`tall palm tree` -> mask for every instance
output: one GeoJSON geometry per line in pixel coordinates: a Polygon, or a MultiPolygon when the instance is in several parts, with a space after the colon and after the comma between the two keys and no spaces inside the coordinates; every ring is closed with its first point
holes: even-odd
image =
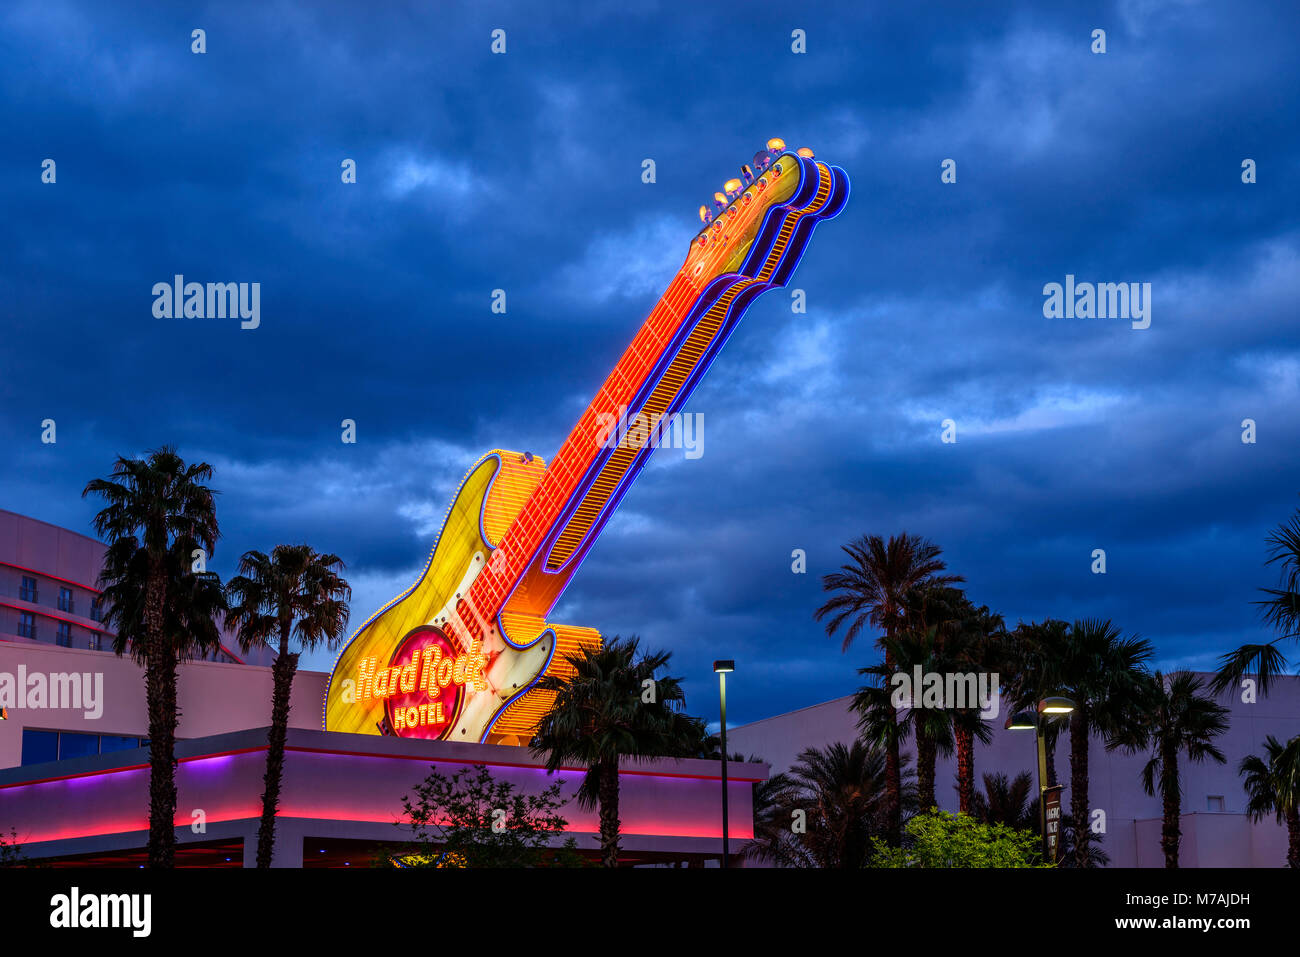
{"type": "Polygon", "coordinates": [[[586,647],[566,659],[574,672],[571,677],[549,674],[538,680],[537,688],[555,693],[554,703],[542,719],[531,746],[534,753],[545,754],[547,771],[553,772],[569,763],[580,762],[588,768],[577,795],[581,807],[598,807],[602,860],[605,867],[619,866],[619,758],[642,761],[658,757],[688,757],[700,752],[699,721],[683,713],[684,697],[678,678],[658,675],[671,659],[670,651],[640,653],[638,638],[614,638],[599,648],[586,647]],[[645,680],[654,680],[656,691],[654,703],[642,702],[645,680]]]}
{"type": "MultiPolygon", "coordinates": [[[[1001,615],[991,612],[987,606],[976,607],[964,598],[957,627],[949,638],[946,649],[951,670],[958,673],[999,674],[1007,655],[1005,644],[1005,626],[1001,615]]],[[[992,740],[992,734],[980,707],[967,706],[963,708],[952,707],[951,715],[957,755],[957,785],[960,813],[973,814],[975,794],[974,742],[977,738],[986,745],[992,740]]]]}
{"type": "MultiPolygon", "coordinates": [[[[924,659],[913,655],[911,661],[894,661],[900,672],[911,672],[919,664],[923,672],[946,673],[954,669],[954,635],[962,627],[963,617],[971,606],[962,590],[949,585],[927,583],[909,592],[905,607],[905,626],[899,636],[914,641],[924,639],[929,646],[924,659]]],[[[928,708],[923,716],[911,715],[911,725],[917,748],[917,774],[919,805],[923,812],[936,805],[934,782],[938,755],[951,756],[954,744],[954,712],[945,704],[938,708],[928,708]]]]}
{"type": "MultiPolygon", "coordinates": [[[[885,785],[885,750],[857,739],[849,745],[836,742],[823,749],[807,748],[786,775],[787,780],[777,795],[770,816],[773,826],[756,832],[756,842],[749,852],[754,858],[793,867],[854,869],[864,867],[871,854],[871,837],[882,837],[887,833],[889,796],[885,785]],[[798,811],[803,813],[806,829],[804,833],[793,833],[790,826],[798,811]]],[[[910,811],[916,806],[910,774],[903,774],[902,805],[910,811]]]]}
{"type": "Polygon", "coordinates": [[[1061,657],[1047,670],[1060,690],[1074,700],[1075,709],[1069,716],[1070,755],[1070,810],[1074,825],[1074,864],[1078,867],[1091,867],[1097,862],[1091,852],[1094,841],[1089,825],[1088,776],[1089,742],[1094,730],[1108,741],[1142,721],[1150,696],[1150,675],[1145,666],[1154,653],[1150,643],[1135,636],[1124,637],[1109,620],[1088,619],[1075,621],[1070,628],[1061,657]]]}
{"type": "Polygon", "coordinates": [[[1249,673],[1257,674],[1259,689],[1265,695],[1273,678],[1286,672],[1287,660],[1277,643],[1285,639],[1300,639],[1300,508],[1266,537],[1269,550],[1268,564],[1280,564],[1280,587],[1259,589],[1271,597],[1259,602],[1263,619],[1279,634],[1272,641],[1260,644],[1247,644],[1222,656],[1220,668],[1210,686],[1211,691],[1217,694],[1236,684],[1249,673]]]}
{"type": "MultiPolygon", "coordinates": [[[[964,581],[960,576],[945,574],[946,564],[941,557],[941,549],[927,539],[904,532],[885,541],[878,535],[863,536],[842,548],[851,560],[837,571],[823,577],[823,590],[834,593],[815,613],[816,620],[828,619],[825,632],[831,637],[845,625],[842,650],[846,651],[865,628],[880,629],[884,638],[892,639],[903,625],[906,597],[914,589],[929,585],[946,585],[964,581]]],[[[899,735],[895,731],[885,735],[886,759],[887,840],[896,846],[901,841],[902,787],[902,766],[899,735]]],[[[885,665],[891,670],[895,664],[885,650],[885,665]]],[[[888,720],[897,720],[891,703],[886,714],[888,720]]]]}
{"type": "Polygon", "coordinates": [[[1137,750],[1150,744],[1153,754],[1142,770],[1142,783],[1147,794],[1154,796],[1158,785],[1162,800],[1163,818],[1161,843],[1167,868],[1177,868],[1179,864],[1181,797],[1182,793],[1179,772],[1179,754],[1185,754],[1195,764],[1208,758],[1220,763],[1226,762],[1224,756],[1212,740],[1228,729],[1228,710],[1209,697],[1201,694],[1202,681],[1189,672],[1176,672],[1165,677],[1158,670],[1150,687],[1150,699],[1146,721],[1134,724],[1114,737],[1110,746],[1137,750]]]}
{"type": "Polygon", "coordinates": [[[290,638],[295,638],[300,649],[311,650],[322,644],[333,650],[345,632],[349,618],[350,585],[339,574],[345,565],[335,554],[321,554],[304,544],[275,546],[270,556],[255,550],[247,551],[240,560],[239,573],[226,584],[229,607],[225,626],[233,630],[243,651],[274,644],[277,654],[272,667],[273,692],[261,818],[258,831],[257,867],[270,868],[274,845],[276,815],[281,784],[292,685],[300,654],[289,650],[290,638]]]}
{"type": "Polygon", "coordinates": [[[1248,797],[1247,812],[1254,822],[1269,814],[1275,814],[1279,823],[1285,822],[1288,832],[1288,845],[1287,863],[1290,868],[1300,868],[1300,735],[1283,745],[1270,734],[1265,741],[1265,759],[1251,754],[1241,761],[1238,772],[1245,778],[1243,784],[1248,797]]]}
{"type": "Polygon", "coordinates": [[[90,480],[81,495],[98,495],[106,504],[92,519],[92,527],[108,543],[98,581],[106,607],[104,623],[116,632],[114,650],[119,656],[128,653],[144,668],[150,744],[150,791],[148,861],[151,868],[168,868],[174,865],[176,792],[174,747],[178,720],[176,685],[178,663],[219,647],[220,632],[213,618],[225,609],[223,593],[215,577],[194,575],[192,553],[200,548],[210,559],[219,536],[214,492],[204,484],[213,472],[207,463],[187,465],[172,447],[162,447],[137,460],[118,456],[109,477],[90,480]]]}
{"type": "Polygon", "coordinates": [[[857,726],[863,740],[873,745],[886,746],[893,734],[904,740],[910,732],[915,742],[917,754],[916,777],[917,805],[924,812],[937,805],[935,782],[937,757],[941,752],[946,758],[953,750],[952,722],[949,712],[942,708],[927,708],[917,699],[921,689],[913,689],[912,700],[903,702],[890,681],[895,674],[910,675],[916,666],[924,672],[939,673],[945,670],[937,635],[937,625],[923,630],[905,630],[892,639],[880,639],[895,666],[891,668],[882,663],[857,671],[869,681],[854,694],[850,707],[859,714],[857,726]]]}

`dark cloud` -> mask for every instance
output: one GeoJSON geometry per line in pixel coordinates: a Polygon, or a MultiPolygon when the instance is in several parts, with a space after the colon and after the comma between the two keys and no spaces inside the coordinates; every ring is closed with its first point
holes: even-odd
{"type": "Polygon", "coordinates": [[[843,541],[865,532],[926,534],[941,544],[975,596],[1011,619],[1103,615],[1155,641],[1163,663],[1208,666],[1225,648],[1260,633],[1251,601],[1273,575],[1263,564],[1263,535],[1296,505],[1300,344],[1297,334],[1297,19],[1293,7],[1151,2],[870,9],[845,2],[814,12],[781,5],[577,4],[239,4],[136,12],[44,0],[7,6],[0,35],[0,203],[0,298],[7,348],[0,354],[4,507],[83,529],[93,508],[77,495],[113,458],[169,442],[216,465],[225,539],[216,564],[226,571],[243,549],[302,539],[343,554],[358,586],[358,621],[410,582],[464,468],[493,446],[552,453],[686,252],[698,205],[772,134],[847,168],[855,191],[842,217],[821,227],[794,281],[808,293],[808,314],[794,316],[782,291],[757,302],[690,405],[705,418],[703,458],[661,449],[585,564],[556,616],[671,648],[699,712],[712,709],[711,658],[736,656],[733,715],[744,721],[850,692],[869,648],[844,655],[810,618],[843,541]],[[150,287],[178,272],[194,280],[262,282],[262,328],[152,317],[150,287]],[[1043,284],[1079,280],[1152,282],[1152,325],[1042,318],[1043,284]],[[58,446],[38,444],[40,420],[59,421],[58,446]],[[489,55],[489,32],[506,28],[509,54],[489,55]],[[358,421],[359,445],[338,443],[342,418],[358,421]],[[58,186],[38,182],[43,158],[58,160],[58,186]],[[808,30],[808,55],[789,53],[791,29],[808,30]],[[1107,549],[1108,575],[1089,573],[1091,549],[1107,549]],[[208,54],[189,53],[192,28],[208,30],[208,54]],[[492,289],[507,289],[507,316],[488,312],[492,289]],[[957,159],[958,184],[939,183],[939,162],[957,159]],[[1259,444],[1240,443],[1241,419],[1258,421],[1259,444]],[[358,184],[339,184],[342,159],[358,161],[358,184]],[[1093,28],[1108,30],[1105,56],[1087,50],[1093,28]],[[955,446],[938,441],[943,418],[959,423],[955,446]],[[1258,184],[1239,182],[1245,157],[1259,162],[1258,184]],[[791,574],[794,548],[807,550],[809,574],[791,574]],[[657,160],[658,183],[640,183],[645,157],[657,160]]]}

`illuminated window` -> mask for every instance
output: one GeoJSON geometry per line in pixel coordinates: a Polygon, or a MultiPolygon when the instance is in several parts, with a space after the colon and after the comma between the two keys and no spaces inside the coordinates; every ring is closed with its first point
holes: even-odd
{"type": "Polygon", "coordinates": [[[17,634],[22,637],[33,639],[37,638],[35,619],[33,614],[24,612],[19,613],[19,620],[17,634]]]}
{"type": "Polygon", "coordinates": [[[93,632],[91,632],[88,641],[88,648],[91,650],[102,650],[102,643],[103,639],[101,634],[93,632]]]}
{"type": "Polygon", "coordinates": [[[36,603],[38,599],[37,582],[34,577],[23,576],[20,593],[20,598],[24,601],[36,603]]]}

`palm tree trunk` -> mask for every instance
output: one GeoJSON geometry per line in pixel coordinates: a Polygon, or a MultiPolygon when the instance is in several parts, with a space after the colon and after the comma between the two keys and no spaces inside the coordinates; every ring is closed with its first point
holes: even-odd
{"type": "Polygon", "coordinates": [[[175,838],[174,818],[177,800],[174,747],[177,723],[176,692],[176,651],[163,631],[165,588],[161,567],[156,562],[147,587],[145,622],[148,646],[145,652],[145,680],[150,742],[150,795],[148,859],[150,868],[172,868],[174,864],[175,838]]]}
{"type": "Polygon", "coordinates": [[[288,652],[289,623],[281,625],[279,653],[272,667],[273,685],[273,698],[271,724],[269,731],[267,759],[262,800],[262,811],[258,834],[257,868],[270,868],[274,849],[276,815],[281,784],[292,685],[299,656],[288,652]]]}
{"type": "Polygon", "coordinates": [[[1290,868],[1300,868],[1300,807],[1293,805],[1285,815],[1287,824],[1289,841],[1287,861],[1290,868]]]}
{"type": "Polygon", "coordinates": [[[1070,770],[1071,812],[1073,820],[1075,866],[1082,868],[1088,866],[1091,834],[1089,827],[1088,788],[1089,725],[1086,708],[1081,702],[1070,717],[1071,766],[1070,770]]]}
{"type": "Polygon", "coordinates": [[[616,758],[601,763],[597,768],[598,784],[600,840],[602,852],[602,863],[605,868],[618,868],[620,851],[619,840],[620,836],[618,763],[616,758]]]}
{"type": "Polygon", "coordinates": [[[959,813],[973,814],[975,788],[974,773],[973,730],[969,727],[963,727],[959,725],[955,730],[957,758],[957,770],[959,805],[959,813]]]}
{"type": "MultiPolygon", "coordinates": [[[[888,737],[886,744],[886,761],[885,774],[886,796],[886,842],[894,847],[901,846],[901,758],[897,711],[890,696],[887,702],[888,737]]],[[[892,675],[895,665],[893,654],[887,651],[885,657],[886,670],[892,675]]],[[[892,639],[894,628],[889,624],[886,628],[887,635],[892,639]]]]}
{"type": "Polygon", "coordinates": [[[1162,785],[1163,807],[1162,848],[1164,852],[1166,868],[1179,868],[1180,820],[1180,801],[1177,758],[1177,752],[1167,744],[1163,749],[1162,760],[1162,785]]]}
{"type": "Polygon", "coordinates": [[[917,789],[919,809],[920,813],[925,813],[937,805],[935,786],[937,746],[933,738],[918,727],[915,732],[917,755],[917,789]]]}

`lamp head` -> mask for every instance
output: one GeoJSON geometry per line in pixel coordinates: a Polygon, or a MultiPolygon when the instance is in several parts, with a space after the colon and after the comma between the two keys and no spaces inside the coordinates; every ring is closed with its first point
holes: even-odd
{"type": "Polygon", "coordinates": [[[1068,698],[1060,696],[1045,697],[1038,702],[1037,710],[1041,714],[1053,715],[1068,714],[1074,711],[1076,707],[1075,702],[1068,698]]]}
{"type": "Polygon", "coordinates": [[[1027,729],[1031,730],[1037,728],[1037,715],[1034,711],[1024,710],[1009,716],[1005,724],[1006,730],[1023,730],[1027,729]]]}
{"type": "Polygon", "coordinates": [[[713,664],[713,669],[715,673],[729,673],[735,670],[734,660],[728,659],[716,660],[713,664]]]}

